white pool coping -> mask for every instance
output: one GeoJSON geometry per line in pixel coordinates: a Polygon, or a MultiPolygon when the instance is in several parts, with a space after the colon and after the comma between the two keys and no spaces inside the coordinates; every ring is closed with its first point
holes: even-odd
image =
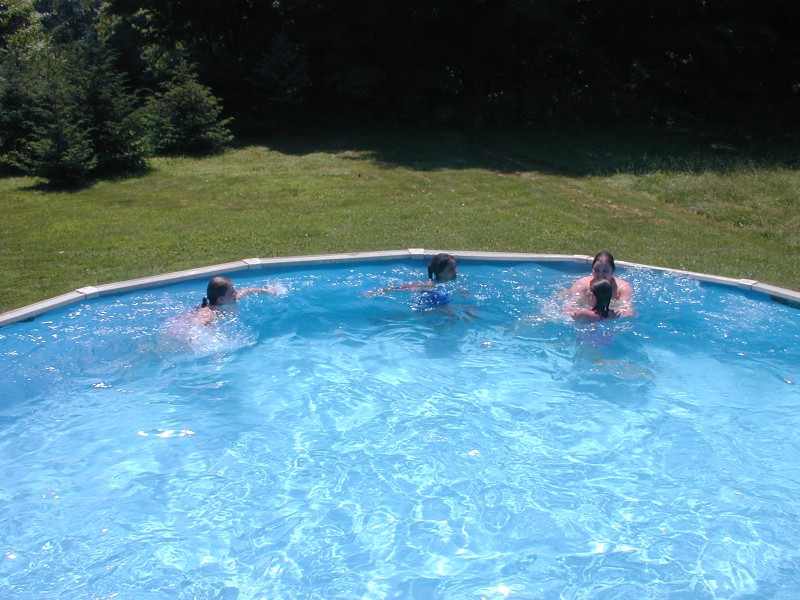
{"type": "MultiPolygon", "coordinates": [[[[0,327],[31,319],[50,311],[97,297],[115,294],[240,271],[291,266],[315,265],[332,263],[406,259],[410,258],[423,259],[442,252],[450,253],[460,261],[476,260],[534,262],[571,262],[579,264],[591,264],[594,256],[576,255],[438,250],[412,248],[403,250],[396,250],[269,258],[254,258],[130,280],[92,286],[83,287],[62,295],[0,314],[0,327]]],[[[617,268],[640,268],[672,273],[701,281],[725,285],[766,295],[773,301],[800,308],[800,292],[749,279],[738,279],[622,261],[615,261],[617,268]]]]}

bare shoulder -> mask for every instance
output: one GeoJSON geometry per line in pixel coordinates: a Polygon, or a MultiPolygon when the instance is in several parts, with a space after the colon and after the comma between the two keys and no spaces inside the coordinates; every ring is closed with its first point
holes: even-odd
{"type": "Polygon", "coordinates": [[[591,276],[584,276],[574,282],[570,288],[570,292],[582,292],[589,289],[590,282],[592,278],[591,276]]]}
{"type": "Polygon", "coordinates": [[[195,309],[188,315],[197,322],[203,325],[209,325],[214,319],[214,315],[213,311],[210,307],[206,306],[202,306],[195,309]]]}
{"type": "Polygon", "coordinates": [[[633,304],[633,289],[630,283],[626,280],[615,278],[617,283],[617,292],[615,305],[613,309],[613,312],[616,317],[631,317],[635,315],[635,312],[633,304]]]}
{"type": "Polygon", "coordinates": [[[626,280],[615,277],[617,285],[617,298],[621,300],[629,299],[632,297],[633,291],[632,285],[626,280]]]}

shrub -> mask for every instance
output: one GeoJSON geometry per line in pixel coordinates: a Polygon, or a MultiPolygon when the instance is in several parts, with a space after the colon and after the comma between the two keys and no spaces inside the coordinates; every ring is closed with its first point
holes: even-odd
{"type": "Polygon", "coordinates": [[[126,88],[124,76],[114,68],[114,55],[108,52],[100,45],[84,45],[77,60],[81,67],[78,83],[83,97],[83,108],[84,118],[90,125],[88,132],[97,158],[96,170],[98,174],[106,175],[140,171],[146,167],[145,149],[139,124],[135,117],[135,98],[126,88]]]}
{"type": "Polygon", "coordinates": [[[37,124],[21,151],[13,153],[12,158],[13,162],[28,174],[46,179],[51,185],[62,186],[79,185],[89,179],[97,164],[97,158],[85,123],[77,113],[76,106],[68,102],[55,101],[52,107],[39,107],[34,111],[37,115],[37,124]]]}
{"type": "Polygon", "coordinates": [[[222,109],[217,99],[208,88],[199,83],[196,76],[184,63],[175,73],[171,79],[161,85],[161,90],[148,100],[141,117],[147,128],[147,135],[151,150],[157,154],[196,153],[209,153],[218,152],[230,144],[233,138],[229,128],[232,119],[220,119],[222,109]]]}

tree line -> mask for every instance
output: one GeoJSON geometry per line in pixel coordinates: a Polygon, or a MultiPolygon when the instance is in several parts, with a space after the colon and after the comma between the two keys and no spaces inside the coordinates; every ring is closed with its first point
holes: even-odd
{"type": "Polygon", "coordinates": [[[145,167],[148,156],[165,153],[212,152],[227,146],[236,130],[265,131],[311,122],[342,121],[521,126],[546,123],[632,123],[674,126],[720,125],[749,128],[765,124],[795,125],[800,107],[800,3],[782,0],[362,0],[0,0],[0,155],[4,164],[52,181],[75,182],[145,167]]]}

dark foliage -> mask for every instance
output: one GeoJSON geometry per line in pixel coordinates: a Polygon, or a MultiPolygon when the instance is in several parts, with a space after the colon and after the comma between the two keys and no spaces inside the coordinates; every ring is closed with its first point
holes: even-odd
{"type": "Polygon", "coordinates": [[[76,186],[99,177],[133,173],[145,169],[147,149],[161,153],[218,151],[230,142],[229,119],[222,120],[220,103],[207,87],[198,82],[194,68],[189,66],[180,44],[163,39],[162,32],[153,32],[151,16],[138,13],[124,18],[111,14],[104,0],[39,0],[15,0],[11,10],[0,3],[0,164],[43,179],[55,186],[76,186]],[[159,43],[146,43],[149,35],[159,43]]]}
{"type": "Polygon", "coordinates": [[[378,3],[367,0],[278,0],[274,2],[190,0],[110,0],[113,10],[126,15],[143,8],[152,16],[152,29],[164,40],[183,45],[198,63],[203,81],[224,98],[235,98],[235,107],[255,115],[273,110],[271,105],[286,100],[283,93],[262,102],[263,83],[252,78],[279,40],[287,41],[303,62],[304,92],[301,96],[310,114],[355,115],[382,120],[423,120],[508,123],[551,122],[637,122],[673,125],[708,122],[759,123],[797,118],[800,98],[800,4],[778,0],[753,3],[740,0],[606,0],[602,2],[571,0],[410,0],[378,3]]]}
{"type": "Polygon", "coordinates": [[[147,118],[150,148],[156,152],[213,152],[230,144],[229,120],[223,118],[222,105],[241,122],[270,128],[324,121],[391,123],[420,122],[513,126],[544,123],[602,124],[721,125],[743,131],[778,125],[791,131],[800,113],[800,3],[777,0],[602,0],[399,0],[393,3],[370,0],[225,0],[16,0],[13,11],[0,12],[0,48],[3,80],[0,85],[0,155],[30,152],[37,135],[65,119],[76,119],[59,134],[80,146],[88,139],[96,173],[137,167],[143,160],[134,115],[147,118]],[[83,75],[60,78],[81,89],[77,106],[44,117],[55,106],[41,104],[42,91],[27,81],[24,66],[7,43],[31,16],[33,6],[44,16],[40,21],[53,48],[99,46],[82,58],[83,75]]]}
{"type": "Polygon", "coordinates": [[[229,128],[231,119],[220,119],[222,108],[210,90],[198,82],[196,76],[186,64],[175,72],[172,79],[162,84],[160,91],[151,97],[142,112],[142,118],[147,130],[149,143],[153,152],[160,154],[193,153],[197,154],[217,152],[231,143],[232,137],[229,128]]]}
{"type": "Polygon", "coordinates": [[[31,111],[34,116],[33,132],[20,144],[20,149],[11,156],[12,163],[20,167],[26,173],[43,179],[56,186],[73,186],[85,183],[92,175],[97,165],[97,158],[89,133],[89,126],[81,109],[80,90],[68,82],[50,80],[31,111]]]}
{"type": "Polygon", "coordinates": [[[114,55],[98,44],[84,44],[79,48],[80,56],[79,85],[83,95],[83,111],[86,121],[91,124],[88,131],[96,159],[95,173],[101,176],[142,171],[146,165],[142,128],[135,116],[136,105],[134,96],[127,89],[124,76],[115,69],[114,55]]]}

